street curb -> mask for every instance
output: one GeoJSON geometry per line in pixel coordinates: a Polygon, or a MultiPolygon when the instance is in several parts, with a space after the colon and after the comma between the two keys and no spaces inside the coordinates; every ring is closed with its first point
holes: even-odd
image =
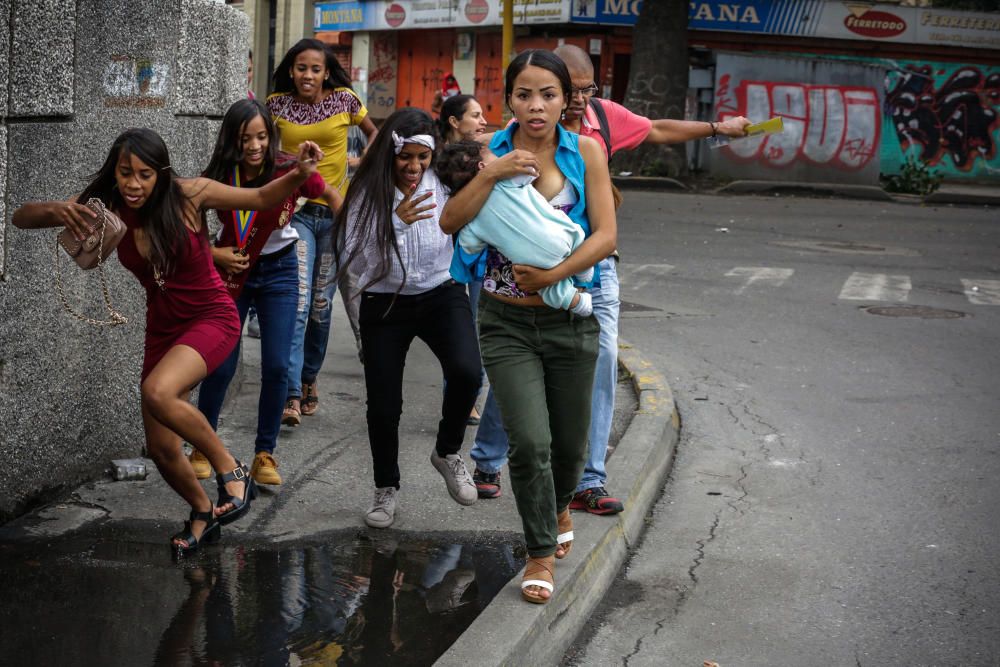
{"type": "Polygon", "coordinates": [[[616,187],[623,190],[630,189],[661,191],[674,190],[687,191],[691,189],[682,182],[673,178],[665,177],[619,176],[612,175],[612,181],[616,187]]]}
{"type": "Polygon", "coordinates": [[[614,517],[602,517],[574,511],[574,535],[573,550],[566,560],[557,562],[554,595],[547,605],[531,605],[520,597],[521,572],[513,578],[450,648],[434,664],[438,667],[465,667],[470,664],[493,665],[558,664],[616,578],[631,548],[646,529],[645,518],[658,496],[671,466],[680,428],[680,421],[671,390],[665,378],[632,346],[622,341],[619,346],[619,364],[631,378],[638,397],[638,408],[607,466],[609,478],[625,506],[624,511],[614,517]]]}
{"type": "Polygon", "coordinates": [[[944,188],[924,197],[922,202],[929,205],[950,204],[976,206],[984,205],[993,206],[1000,206],[1000,194],[996,195],[992,194],[983,194],[965,191],[961,192],[950,192],[944,188]]]}
{"type": "Polygon", "coordinates": [[[856,185],[833,183],[817,183],[755,180],[737,180],[715,190],[714,194],[768,194],[772,193],[787,194],[798,194],[810,196],[837,196],[855,199],[878,201],[892,201],[892,196],[879,187],[874,186],[856,185]]]}

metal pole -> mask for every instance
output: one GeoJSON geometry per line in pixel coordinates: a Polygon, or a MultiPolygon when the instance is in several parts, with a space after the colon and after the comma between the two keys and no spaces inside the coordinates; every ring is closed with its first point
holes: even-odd
{"type": "Polygon", "coordinates": [[[504,0],[503,9],[503,35],[502,40],[503,44],[502,65],[504,72],[513,56],[513,6],[514,0],[504,0]]]}
{"type": "MultiPolygon", "coordinates": [[[[508,66],[513,57],[514,46],[513,35],[513,8],[514,0],[503,0],[502,48],[502,80],[505,75],[508,66]]],[[[505,104],[503,111],[504,125],[510,120],[511,114],[505,104]]]]}

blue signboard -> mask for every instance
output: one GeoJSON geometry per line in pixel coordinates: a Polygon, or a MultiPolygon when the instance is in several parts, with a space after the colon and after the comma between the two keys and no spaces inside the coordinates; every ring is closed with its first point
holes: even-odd
{"type": "Polygon", "coordinates": [[[791,35],[808,35],[814,32],[823,11],[824,0],[745,0],[739,3],[723,2],[716,0],[696,1],[690,3],[689,20],[689,29],[731,31],[791,35]]]}
{"type": "Polygon", "coordinates": [[[315,4],[314,31],[352,31],[363,30],[371,27],[366,19],[365,3],[357,0],[348,0],[337,2],[319,3],[315,4]]]}
{"type": "MultiPolygon", "coordinates": [[[[723,0],[690,0],[689,5],[689,29],[768,33],[773,34],[809,34],[815,30],[816,23],[822,11],[823,0],[741,0],[737,2],[727,2],[723,0]]],[[[571,21],[575,23],[589,23],[607,25],[635,25],[642,5],[642,0],[572,0],[571,21]]]]}
{"type": "Polygon", "coordinates": [[[572,0],[571,22],[578,23],[590,23],[606,25],[635,25],[641,5],[641,0],[572,0]]]}

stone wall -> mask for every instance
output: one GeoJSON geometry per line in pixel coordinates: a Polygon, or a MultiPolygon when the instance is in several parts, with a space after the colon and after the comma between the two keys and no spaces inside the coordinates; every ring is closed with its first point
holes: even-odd
{"type": "MultiPolygon", "coordinates": [[[[100,329],[77,322],[64,313],[53,291],[54,230],[21,231],[9,226],[10,214],[23,202],[71,197],[103,163],[113,139],[127,127],[150,126],[163,136],[171,152],[171,163],[182,176],[196,175],[207,161],[221,116],[230,103],[245,96],[246,55],[249,42],[249,22],[242,12],[212,0],[0,0],[0,523],[55,492],[102,473],[110,458],[138,456],[143,448],[138,385],[144,325],[144,296],[136,281],[114,260],[107,270],[114,305],[129,318],[128,326],[100,329]]],[[[84,274],[63,262],[68,299],[89,313],[101,315],[100,287],[96,275],[84,274]]]]}

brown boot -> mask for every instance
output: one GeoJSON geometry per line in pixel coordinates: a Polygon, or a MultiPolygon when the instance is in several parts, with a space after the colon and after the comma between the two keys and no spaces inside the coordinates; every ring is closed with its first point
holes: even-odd
{"type": "Polygon", "coordinates": [[[200,480],[207,479],[211,477],[213,473],[212,466],[204,455],[198,449],[193,449],[188,458],[195,473],[196,478],[200,480]]]}
{"type": "Polygon", "coordinates": [[[252,464],[251,475],[257,484],[268,485],[282,485],[282,480],[277,470],[278,464],[274,457],[269,452],[261,451],[256,453],[252,464]]]}

